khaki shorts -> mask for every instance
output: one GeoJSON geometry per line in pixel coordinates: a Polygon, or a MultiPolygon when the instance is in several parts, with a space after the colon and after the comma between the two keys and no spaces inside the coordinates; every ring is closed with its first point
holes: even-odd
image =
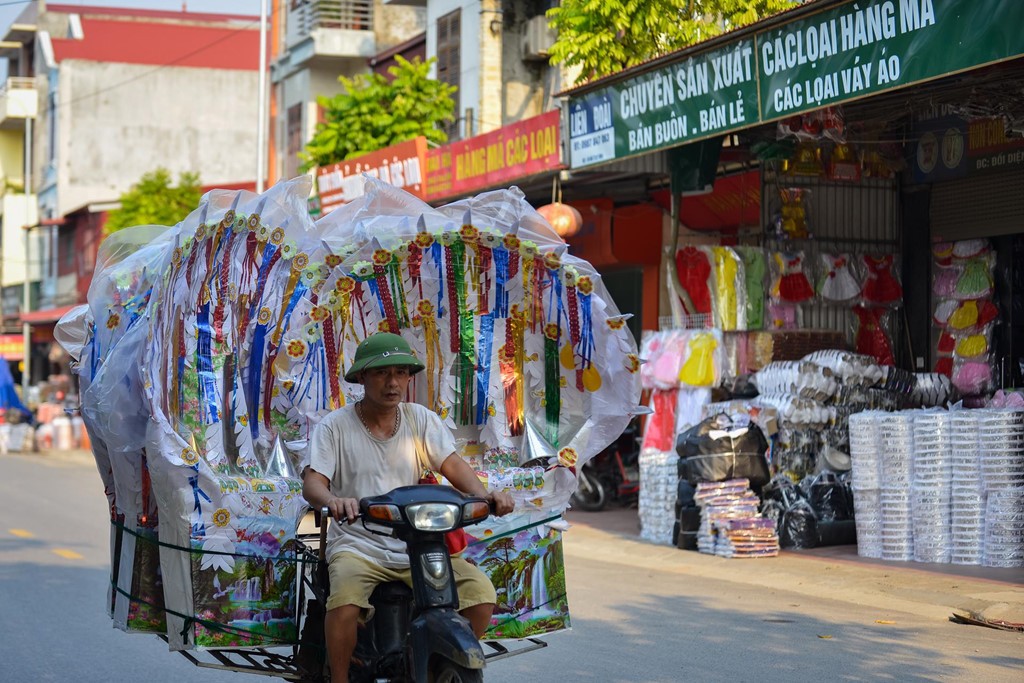
{"type": "MultiPolygon", "coordinates": [[[[378,584],[390,581],[401,581],[411,587],[411,573],[408,567],[397,569],[380,566],[358,555],[347,552],[339,552],[332,557],[329,564],[330,595],[327,602],[327,611],[349,604],[361,607],[369,614],[371,609],[369,599],[374,589],[378,584]]],[[[457,589],[460,610],[482,604],[495,604],[496,592],[490,581],[482,571],[461,557],[451,557],[451,565],[457,589]]]]}

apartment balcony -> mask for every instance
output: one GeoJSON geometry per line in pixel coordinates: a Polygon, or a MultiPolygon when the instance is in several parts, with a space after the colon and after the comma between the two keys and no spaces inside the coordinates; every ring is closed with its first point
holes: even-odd
{"type": "Polygon", "coordinates": [[[293,0],[289,5],[286,21],[286,51],[293,57],[288,60],[294,63],[296,58],[304,62],[318,58],[368,58],[376,53],[374,26],[374,0],[293,0]]]}
{"type": "Polygon", "coordinates": [[[9,77],[0,91],[0,129],[24,129],[26,118],[36,118],[38,113],[38,95],[33,78],[15,77],[9,77]]]}

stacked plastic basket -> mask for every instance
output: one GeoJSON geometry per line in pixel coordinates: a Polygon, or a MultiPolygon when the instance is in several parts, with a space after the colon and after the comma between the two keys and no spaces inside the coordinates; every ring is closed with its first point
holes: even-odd
{"type": "Polygon", "coordinates": [[[914,439],[912,509],[914,557],[917,562],[949,563],[951,559],[951,531],[952,459],[950,433],[951,417],[947,410],[935,411],[922,411],[914,417],[914,439]]]}
{"type": "Polygon", "coordinates": [[[884,414],[879,420],[881,440],[881,450],[879,459],[881,467],[882,543],[882,559],[890,560],[907,561],[914,559],[914,541],[912,513],[912,496],[914,441],[914,410],[884,414]]]}
{"type": "Polygon", "coordinates": [[[882,534],[881,475],[879,458],[880,444],[880,432],[878,422],[883,413],[876,411],[867,411],[851,415],[849,419],[850,431],[849,435],[852,466],[852,486],[854,493],[854,506],[858,551],[859,556],[878,559],[882,557],[882,534]]]}
{"type": "Polygon", "coordinates": [[[963,410],[951,413],[952,484],[951,493],[951,562],[957,564],[980,564],[983,557],[984,526],[986,498],[981,476],[979,450],[980,411],[963,410]]]}
{"type": "Polygon", "coordinates": [[[983,564],[995,567],[1024,567],[1024,410],[1016,409],[1000,410],[986,410],[979,418],[980,432],[984,437],[980,450],[981,462],[981,480],[986,496],[983,564]]]}

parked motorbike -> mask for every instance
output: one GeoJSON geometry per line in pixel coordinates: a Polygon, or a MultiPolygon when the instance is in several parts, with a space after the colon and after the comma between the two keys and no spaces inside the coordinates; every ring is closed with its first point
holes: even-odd
{"type": "Polygon", "coordinates": [[[630,424],[619,438],[596,456],[584,464],[577,472],[578,480],[577,489],[573,494],[571,500],[573,506],[581,510],[591,512],[601,511],[611,502],[628,505],[636,501],[639,491],[638,445],[636,428],[630,424]]]}

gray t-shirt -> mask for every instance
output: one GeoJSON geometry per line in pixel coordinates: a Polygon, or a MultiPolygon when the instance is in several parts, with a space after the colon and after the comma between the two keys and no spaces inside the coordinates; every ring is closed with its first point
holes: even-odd
{"type": "MultiPolygon", "coordinates": [[[[339,497],[358,498],[383,494],[397,487],[417,484],[425,467],[438,472],[444,460],[456,450],[453,436],[435,413],[416,403],[402,403],[399,407],[401,414],[401,423],[396,434],[389,439],[383,440],[371,435],[361,422],[353,403],[330,413],[313,430],[310,449],[310,468],[330,479],[331,494],[339,497]]],[[[339,552],[351,552],[386,567],[403,567],[409,564],[405,543],[394,538],[371,533],[357,520],[355,524],[333,523],[328,528],[328,558],[339,552]]]]}

